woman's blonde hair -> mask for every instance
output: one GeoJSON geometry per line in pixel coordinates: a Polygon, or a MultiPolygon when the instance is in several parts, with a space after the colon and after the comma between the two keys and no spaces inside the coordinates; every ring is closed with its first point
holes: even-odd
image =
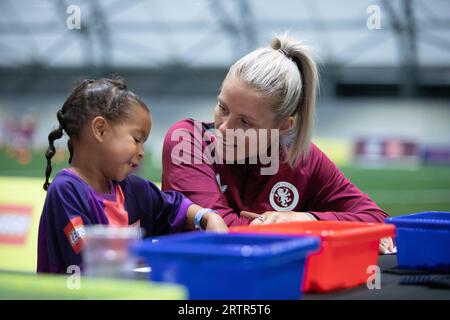
{"type": "Polygon", "coordinates": [[[274,38],[270,47],[256,49],[242,58],[232,65],[225,79],[234,75],[259,93],[272,99],[272,108],[275,115],[275,123],[280,124],[291,116],[293,117],[293,125],[283,137],[282,143],[286,152],[286,161],[291,167],[295,166],[302,157],[306,159],[309,151],[315,116],[316,91],[318,87],[318,73],[316,65],[307,46],[303,43],[285,34],[274,38]]]}

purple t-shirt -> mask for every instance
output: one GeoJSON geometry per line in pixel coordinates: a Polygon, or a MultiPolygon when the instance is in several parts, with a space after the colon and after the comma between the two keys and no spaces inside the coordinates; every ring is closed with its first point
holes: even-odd
{"type": "Polygon", "coordinates": [[[161,192],[157,186],[151,182],[134,175],[129,176],[121,182],[109,181],[110,194],[98,193],[71,170],[63,169],[56,176],[49,187],[39,225],[37,272],[65,273],[69,265],[82,265],[80,252],[83,242],[83,226],[94,224],[106,224],[114,226],[122,226],[138,224],[144,229],[144,236],[155,236],[183,231],[187,209],[193,203],[179,192],[161,192]]]}

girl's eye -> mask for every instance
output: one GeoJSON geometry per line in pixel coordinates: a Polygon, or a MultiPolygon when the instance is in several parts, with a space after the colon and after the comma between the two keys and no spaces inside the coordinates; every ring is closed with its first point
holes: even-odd
{"type": "Polygon", "coordinates": [[[140,142],[140,140],[134,137],[133,137],[135,142],[138,143],[140,142]]]}

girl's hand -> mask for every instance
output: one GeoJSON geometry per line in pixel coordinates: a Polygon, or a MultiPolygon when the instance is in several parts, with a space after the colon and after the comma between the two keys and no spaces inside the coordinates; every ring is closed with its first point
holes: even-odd
{"type": "Polygon", "coordinates": [[[267,211],[261,214],[258,214],[246,211],[241,211],[240,215],[254,220],[249,225],[262,225],[275,223],[297,221],[313,221],[317,220],[313,215],[307,212],[298,212],[288,211],[284,212],[272,211],[267,211]]]}
{"type": "Polygon", "coordinates": [[[380,254],[385,254],[396,253],[397,251],[396,247],[394,247],[393,241],[391,237],[387,237],[389,238],[384,238],[380,240],[379,249],[380,254]]]}

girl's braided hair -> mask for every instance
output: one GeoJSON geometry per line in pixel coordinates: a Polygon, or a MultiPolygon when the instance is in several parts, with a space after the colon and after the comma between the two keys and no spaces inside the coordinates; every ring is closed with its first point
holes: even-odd
{"type": "Polygon", "coordinates": [[[45,176],[44,190],[47,190],[50,184],[49,180],[52,170],[51,160],[55,153],[54,141],[62,137],[64,130],[69,138],[67,143],[70,155],[69,158],[69,164],[71,163],[74,152],[73,139],[79,138],[82,127],[91,119],[96,116],[102,116],[113,122],[119,122],[123,120],[127,117],[131,103],[135,103],[148,110],[148,108],[135,94],[128,90],[123,79],[119,78],[103,78],[96,80],[87,79],[82,81],[74,88],[72,92],[66,100],[61,109],[57,111],[57,117],[59,124],[58,128],[50,132],[48,138],[49,146],[45,154],[47,161],[45,176]]]}

